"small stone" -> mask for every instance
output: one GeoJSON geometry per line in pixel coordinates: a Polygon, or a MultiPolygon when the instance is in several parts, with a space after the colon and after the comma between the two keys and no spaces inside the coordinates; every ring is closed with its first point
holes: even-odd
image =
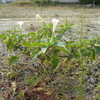
{"type": "Polygon", "coordinates": [[[89,92],[90,90],[91,89],[86,89],[86,92],[89,92]]]}
{"type": "Polygon", "coordinates": [[[95,83],[98,83],[98,79],[97,80],[96,78],[95,83]]]}
{"type": "Polygon", "coordinates": [[[95,81],[93,77],[91,77],[90,81],[92,82],[90,83],[95,83],[95,81]]]}
{"type": "Polygon", "coordinates": [[[96,67],[94,70],[95,72],[99,70],[97,69],[96,67]]]}
{"type": "Polygon", "coordinates": [[[87,29],[87,31],[90,31],[90,29],[87,29]]]}

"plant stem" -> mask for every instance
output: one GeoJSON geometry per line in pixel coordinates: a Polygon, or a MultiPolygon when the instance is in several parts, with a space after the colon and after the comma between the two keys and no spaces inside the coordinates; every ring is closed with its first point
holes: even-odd
{"type": "MultiPolygon", "coordinates": [[[[82,71],[80,75],[81,75],[80,88],[79,99],[82,100],[83,100],[83,95],[84,87],[83,89],[84,79],[84,57],[83,57],[81,52],[84,46],[83,41],[83,28],[82,30],[83,26],[83,21],[81,18],[81,26],[80,39],[80,48],[79,53],[80,59],[79,57],[80,65],[82,71]]],[[[80,17],[82,18],[82,16],[80,17]]]]}

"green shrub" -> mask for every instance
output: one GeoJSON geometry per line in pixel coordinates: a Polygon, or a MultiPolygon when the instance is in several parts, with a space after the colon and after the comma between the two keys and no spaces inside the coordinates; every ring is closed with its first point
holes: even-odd
{"type": "MultiPolygon", "coordinates": [[[[47,24],[43,18],[38,14],[35,16],[40,19],[43,23],[43,26],[35,31],[30,33],[24,34],[22,30],[19,31],[15,30],[7,31],[0,35],[1,41],[5,44],[8,51],[12,53],[11,57],[8,56],[7,62],[8,62],[9,67],[8,76],[11,72],[10,79],[13,78],[17,77],[17,75],[19,75],[19,68],[17,68],[21,62],[25,63],[25,59],[24,61],[25,56],[29,57],[26,60],[30,62],[29,65],[26,62],[27,66],[21,66],[21,72],[23,69],[26,73],[25,69],[29,69],[26,71],[29,71],[31,67],[31,75],[30,72],[28,78],[27,76],[27,72],[25,75],[24,80],[23,80],[25,84],[25,88],[24,92],[26,89],[26,85],[30,87],[28,88],[31,89],[30,86],[33,86],[32,90],[34,93],[34,97],[32,94],[32,97],[28,100],[37,100],[32,98],[35,97],[39,96],[42,91],[42,96],[44,92],[43,83],[47,83],[48,84],[44,84],[46,89],[46,87],[49,87],[50,89],[54,88],[53,89],[52,91],[56,92],[57,96],[56,94],[57,99],[43,99],[46,100],[65,100],[65,97],[64,97],[66,93],[79,93],[77,94],[76,95],[77,100],[86,100],[85,97],[85,92],[86,84],[89,84],[86,80],[86,78],[87,74],[91,75],[91,68],[95,66],[96,61],[99,56],[100,58],[100,37],[92,37],[94,38],[83,37],[88,33],[83,33],[82,26],[82,21],[81,24],[81,30],[79,33],[80,37],[73,40],[73,33],[71,39],[69,39],[69,35],[66,32],[70,33],[71,36],[71,26],[74,24],[68,24],[68,22],[67,21],[64,25],[60,25],[58,26],[60,27],[56,28],[59,21],[58,19],[52,19],[52,23],[47,24]],[[40,85],[39,87],[39,81],[42,81],[42,86],[40,85]],[[38,85],[39,88],[39,92],[38,93],[36,89],[38,85]],[[62,96],[61,98],[59,94],[63,95],[62,96]],[[14,72],[16,71],[18,74],[14,72]],[[33,66],[29,66],[32,65],[34,65],[33,66]],[[16,70],[13,69],[16,68],[16,70]]],[[[18,92],[23,99],[25,97],[24,96],[23,91],[19,91],[21,92],[18,92]]],[[[24,24],[25,23],[20,21],[18,23],[21,30],[22,28],[22,24],[24,24]]],[[[15,85],[16,85],[14,81],[13,83],[15,85]]],[[[98,81],[96,84],[98,85],[98,81]]],[[[97,86],[98,90],[99,86],[97,86]]],[[[18,99],[21,100],[23,100],[22,99],[18,99]]]]}
{"type": "Polygon", "coordinates": [[[100,4],[100,0],[80,0],[78,1],[82,4],[91,4],[95,3],[96,4],[100,4]]]}

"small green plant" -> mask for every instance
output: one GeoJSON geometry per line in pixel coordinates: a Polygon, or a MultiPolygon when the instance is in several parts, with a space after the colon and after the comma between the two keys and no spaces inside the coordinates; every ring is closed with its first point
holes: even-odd
{"type": "Polygon", "coordinates": [[[30,76],[30,77],[25,79],[25,81],[28,85],[33,86],[37,86],[37,85],[40,81],[40,76],[37,72],[34,78],[34,76],[30,76]]]}

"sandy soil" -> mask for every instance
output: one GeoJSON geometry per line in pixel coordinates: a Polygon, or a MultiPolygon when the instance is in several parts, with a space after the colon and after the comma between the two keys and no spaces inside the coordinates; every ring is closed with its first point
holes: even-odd
{"type": "Polygon", "coordinates": [[[41,25],[41,21],[40,20],[35,18],[36,14],[40,13],[39,14],[48,22],[51,21],[52,18],[56,18],[60,20],[60,23],[64,23],[66,19],[70,22],[75,24],[78,25],[79,25],[81,19],[83,19],[85,24],[93,24],[95,26],[99,26],[100,24],[100,8],[98,7],[94,8],[90,8],[82,7],[78,5],[66,5],[50,6],[42,7],[42,9],[41,11],[41,7],[32,5],[27,5],[5,4],[1,4],[0,7],[0,32],[14,28],[19,28],[18,23],[17,25],[17,21],[23,21],[26,23],[22,26],[25,28],[29,27],[31,23],[32,24],[35,26],[41,25]]]}

